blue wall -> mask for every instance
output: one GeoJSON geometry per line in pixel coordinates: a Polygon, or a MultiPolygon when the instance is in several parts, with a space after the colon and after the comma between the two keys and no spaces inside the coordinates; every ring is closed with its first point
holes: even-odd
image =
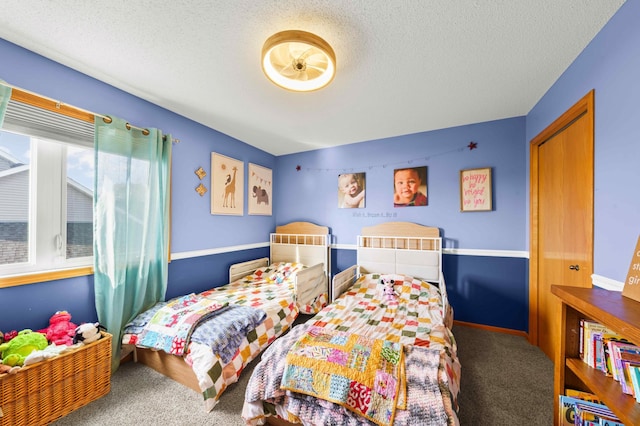
{"type": "Polygon", "coordinates": [[[510,119],[469,125],[277,157],[274,178],[276,187],[284,189],[275,200],[278,222],[282,223],[303,218],[330,225],[335,244],[355,244],[360,228],[386,221],[407,221],[440,227],[445,241],[444,246],[449,248],[516,250],[526,250],[524,229],[526,225],[526,186],[524,138],[525,123],[524,116],[510,119]],[[463,169],[491,167],[493,172],[493,212],[460,212],[459,172],[463,169]],[[427,166],[428,206],[393,208],[393,173],[395,168],[427,166]],[[366,207],[361,209],[338,209],[337,176],[350,171],[366,173],[366,207]],[[471,150],[466,146],[473,140],[478,148],[471,150]]]}
{"type": "Polygon", "coordinates": [[[609,279],[624,282],[640,231],[640,201],[638,185],[640,181],[640,82],[640,26],[637,21],[640,16],[640,0],[627,0],[601,31],[535,106],[527,116],[526,140],[530,140],[551,123],[560,115],[591,90],[595,88],[595,166],[594,273],[609,279]]]}
{"type": "MultiPolygon", "coordinates": [[[[640,31],[635,18],[640,15],[640,0],[629,0],[526,116],[518,117],[278,157],[266,153],[212,129],[203,126],[0,39],[0,78],[20,87],[93,111],[122,117],[137,125],[159,128],[182,141],[174,147],[172,186],[172,261],[169,267],[169,297],[226,283],[229,264],[269,254],[265,244],[276,225],[295,220],[306,220],[330,226],[336,249],[331,253],[334,274],[355,263],[355,238],[362,227],[386,221],[408,221],[440,227],[445,241],[444,273],[457,320],[526,331],[528,315],[528,165],[529,141],[590,90],[596,89],[595,232],[595,274],[623,282],[639,232],[640,202],[636,183],[640,180],[640,137],[640,108],[637,101],[640,89],[636,76],[640,75],[640,31]],[[210,194],[202,198],[193,190],[199,182],[193,171],[202,166],[210,176],[210,155],[212,151],[274,169],[274,216],[247,216],[218,216],[209,214],[210,194]],[[459,213],[459,170],[491,166],[493,173],[493,212],[459,213]],[[393,168],[427,166],[429,206],[398,209],[391,205],[393,168]],[[366,173],[367,188],[366,209],[337,209],[337,175],[349,171],[366,173]],[[478,142],[477,150],[466,148],[470,141],[478,142]]],[[[95,320],[92,276],[0,289],[0,330],[45,327],[51,313],[67,308],[78,322],[95,320]]]]}
{"type": "MultiPolygon", "coordinates": [[[[207,176],[202,182],[210,189],[210,154],[215,152],[270,168],[275,167],[275,157],[219,132],[201,125],[6,41],[0,38],[0,78],[14,85],[89,111],[121,117],[138,126],[159,128],[182,142],[173,145],[172,184],[172,229],[171,235],[172,253],[176,259],[169,266],[168,297],[218,286],[228,281],[228,268],[231,263],[268,255],[268,249],[254,248],[261,245],[267,247],[268,236],[275,226],[275,216],[248,216],[245,193],[245,216],[223,216],[210,214],[210,190],[202,198],[194,190],[200,182],[194,171],[200,167],[205,169],[207,176]]],[[[0,289],[0,330],[29,328],[38,329],[47,326],[49,317],[57,310],[69,310],[74,322],[95,321],[97,317],[94,301],[93,280],[91,276],[0,289]]],[[[249,172],[245,166],[245,182],[249,172]]]]}

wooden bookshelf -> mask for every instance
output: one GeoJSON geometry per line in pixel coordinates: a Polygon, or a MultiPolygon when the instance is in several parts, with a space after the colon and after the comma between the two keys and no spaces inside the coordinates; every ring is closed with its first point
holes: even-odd
{"type": "Polygon", "coordinates": [[[554,424],[559,425],[559,395],[563,395],[568,387],[593,393],[615,413],[625,425],[640,425],[640,406],[633,396],[624,394],[620,384],[600,371],[590,367],[579,358],[580,319],[592,319],[610,328],[632,342],[636,343],[640,342],[640,302],[625,297],[620,293],[597,288],[586,288],[552,285],[551,292],[561,300],[560,341],[557,348],[554,370],[554,424]]]}

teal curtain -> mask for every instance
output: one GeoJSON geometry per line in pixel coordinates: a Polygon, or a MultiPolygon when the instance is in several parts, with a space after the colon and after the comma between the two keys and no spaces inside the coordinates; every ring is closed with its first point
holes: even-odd
{"type": "Polygon", "coordinates": [[[170,134],[164,137],[158,129],[149,129],[148,135],[134,128],[128,130],[126,121],[114,117],[109,125],[101,117],[96,117],[95,126],[94,241],[94,271],[95,301],[99,321],[113,336],[113,351],[112,372],[116,371],[119,365],[123,327],[139,313],[165,298],[167,283],[169,244],[169,203],[171,140],[170,134]]]}
{"type": "Polygon", "coordinates": [[[7,106],[11,97],[12,92],[12,88],[1,83],[4,81],[0,79],[0,124],[0,128],[2,128],[5,114],[7,106]]]}

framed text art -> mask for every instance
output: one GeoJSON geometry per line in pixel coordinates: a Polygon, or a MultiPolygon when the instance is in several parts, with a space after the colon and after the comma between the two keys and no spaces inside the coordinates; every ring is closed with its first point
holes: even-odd
{"type": "Polygon", "coordinates": [[[244,207],[243,203],[244,197],[243,191],[244,185],[244,162],[212,152],[211,157],[211,214],[230,215],[243,215],[244,207]]]}
{"type": "Polygon", "coordinates": [[[248,170],[249,174],[248,181],[248,215],[272,215],[272,170],[255,164],[249,163],[248,170]]]}
{"type": "Polygon", "coordinates": [[[492,211],[492,195],[491,168],[482,168],[480,169],[469,169],[460,171],[460,208],[462,212],[471,211],[492,211]]]}

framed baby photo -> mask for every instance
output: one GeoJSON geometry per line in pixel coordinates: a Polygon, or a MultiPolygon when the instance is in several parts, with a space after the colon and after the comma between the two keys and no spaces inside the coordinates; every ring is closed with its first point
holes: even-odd
{"type": "Polygon", "coordinates": [[[394,207],[428,206],[427,191],[427,166],[418,167],[395,169],[393,177],[393,193],[394,207]]]}
{"type": "Polygon", "coordinates": [[[365,173],[345,173],[338,175],[338,208],[365,208],[365,173]]]}
{"type": "Polygon", "coordinates": [[[244,211],[244,162],[212,152],[211,157],[211,214],[228,215],[238,215],[242,216],[244,211]]]}
{"type": "Polygon", "coordinates": [[[248,215],[272,215],[272,170],[255,164],[249,163],[248,168],[248,181],[247,185],[248,191],[248,215]]]}
{"type": "Polygon", "coordinates": [[[460,171],[460,208],[462,212],[473,211],[492,211],[492,189],[491,168],[481,168],[479,169],[469,169],[460,171]]]}

